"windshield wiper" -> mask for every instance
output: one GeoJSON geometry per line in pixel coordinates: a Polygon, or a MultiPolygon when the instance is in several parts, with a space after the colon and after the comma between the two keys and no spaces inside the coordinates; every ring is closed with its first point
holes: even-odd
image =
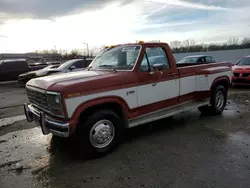
{"type": "Polygon", "coordinates": [[[101,67],[106,68],[113,68],[113,71],[116,72],[117,72],[115,67],[113,65],[109,65],[106,64],[98,66],[101,68],[101,67]]]}
{"type": "Polygon", "coordinates": [[[115,67],[112,65],[103,64],[105,65],[101,65],[98,67],[104,67],[111,68],[115,67]]]}

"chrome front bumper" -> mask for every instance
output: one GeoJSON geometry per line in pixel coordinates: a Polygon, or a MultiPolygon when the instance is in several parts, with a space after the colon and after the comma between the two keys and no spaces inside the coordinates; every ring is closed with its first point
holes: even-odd
{"type": "Polygon", "coordinates": [[[29,103],[29,105],[25,103],[24,106],[24,110],[27,121],[30,122],[35,121],[41,128],[44,135],[51,133],[54,135],[61,137],[69,137],[69,123],[67,122],[59,121],[47,116],[44,112],[38,110],[31,105],[29,103]]]}

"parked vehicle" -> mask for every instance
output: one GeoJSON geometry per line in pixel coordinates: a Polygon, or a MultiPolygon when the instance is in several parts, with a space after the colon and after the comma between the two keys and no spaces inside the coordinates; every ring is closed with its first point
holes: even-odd
{"type": "Polygon", "coordinates": [[[232,79],[232,85],[250,85],[250,56],[246,56],[242,58],[236,65],[232,67],[233,74],[232,79]]]}
{"type": "Polygon", "coordinates": [[[39,70],[44,68],[48,66],[48,64],[39,62],[35,62],[37,63],[29,63],[30,70],[33,71],[39,70]]]}
{"type": "Polygon", "coordinates": [[[183,111],[189,110],[193,108],[197,108],[203,113],[218,115],[222,113],[227,103],[227,99],[228,87],[231,81],[232,73],[230,62],[225,62],[177,68],[175,59],[168,44],[164,43],[141,43],[118,45],[98,55],[92,62],[86,70],[79,72],[43,77],[30,80],[26,85],[26,89],[30,104],[24,104],[27,121],[37,121],[41,127],[43,134],[53,133],[55,136],[68,137],[75,135],[79,142],[83,145],[82,149],[91,154],[98,155],[103,155],[113,150],[121,141],[125,129],[168,117],[183,111]]]}
{"type": "Polygon", "coordinates": [[[27,61],[24,59],[8,59],[4,60],[0,60],[0,81],[6,81],[17,80],[18,76],[19,75],[25,72],[26,72],[30,71],[30,67],[28,65],[27,61]]]}
{"type": "Polygon", "coordinates": [[[50,61],[45,63],[48,65],[60,65],[62,63],[59,61],[50,61]]]}
{"type": "Polygon", "coordinates": [[[50,65],[42,69],[41,69],[34,71],[30,71],[23,74],[20,74],[18,77],[18,83],[22,85],[27,83],[29,80],[34,78],[43,76],[47,75],[50,70],[53,69],[57,68],[59,67],[59,63],[58,65],[50,65]]]}
{"type": "Polygon", "coordinates": [[[189,65],[207,64],[208,63],[216,63],[216,62],[215,58],[211,56],[201,55],[196,55],[192,56],[187,56],[183,58],[179,61],[177,63],[178,67],[189,65]]]}
{"type": "Polygon", "coordinates": [[[73,60],[69,60],[61,64],[58,68],[52,69],[50,69],[46,75],[49,75],[59,73],[63,73],[72,72],[81,71],[85,69],[88,65],[85,61],[84,59],[71,59],[73,60]]]}
{"type": "Polygon", "coordinates": [[[33,71],[23,74],[19,75],[19,76],[18,80],[20,84],[24,84],[28,81],[33,78],[46,76],[54,74],[57,74],[71,72],[79,71],[83,70],[87,66],[84,60],[82,59],[75,59],[67,61],[59,66],[58,65],[52,66],[48,66],[43,69],[41,69],[37,71],[33,71]]]}

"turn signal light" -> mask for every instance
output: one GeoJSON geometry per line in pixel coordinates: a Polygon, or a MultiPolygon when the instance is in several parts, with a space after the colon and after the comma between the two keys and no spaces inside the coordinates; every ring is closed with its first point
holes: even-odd
{"type": "Polygon", "coordinates": [[[145,42],[143,41],[139,41],[136,43],[142,44],[145,42]]]}

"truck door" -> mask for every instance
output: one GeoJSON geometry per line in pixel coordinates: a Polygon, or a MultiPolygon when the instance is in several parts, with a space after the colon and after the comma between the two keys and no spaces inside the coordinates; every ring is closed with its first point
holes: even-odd
{"type": "Polygon", "coordinates": [[[147,72],[145,79],[147,79],[150,84],[143,85],[138,87],[138,106],[148,105],[151,104],[158,107],[160,109],[175,105],[178,103],[179,91],[179,78],[176,67],[171,67],[168,58],[166,51],[161,47],[146,47],[144,57],[141,66],[141,72],[147,72]]]}

